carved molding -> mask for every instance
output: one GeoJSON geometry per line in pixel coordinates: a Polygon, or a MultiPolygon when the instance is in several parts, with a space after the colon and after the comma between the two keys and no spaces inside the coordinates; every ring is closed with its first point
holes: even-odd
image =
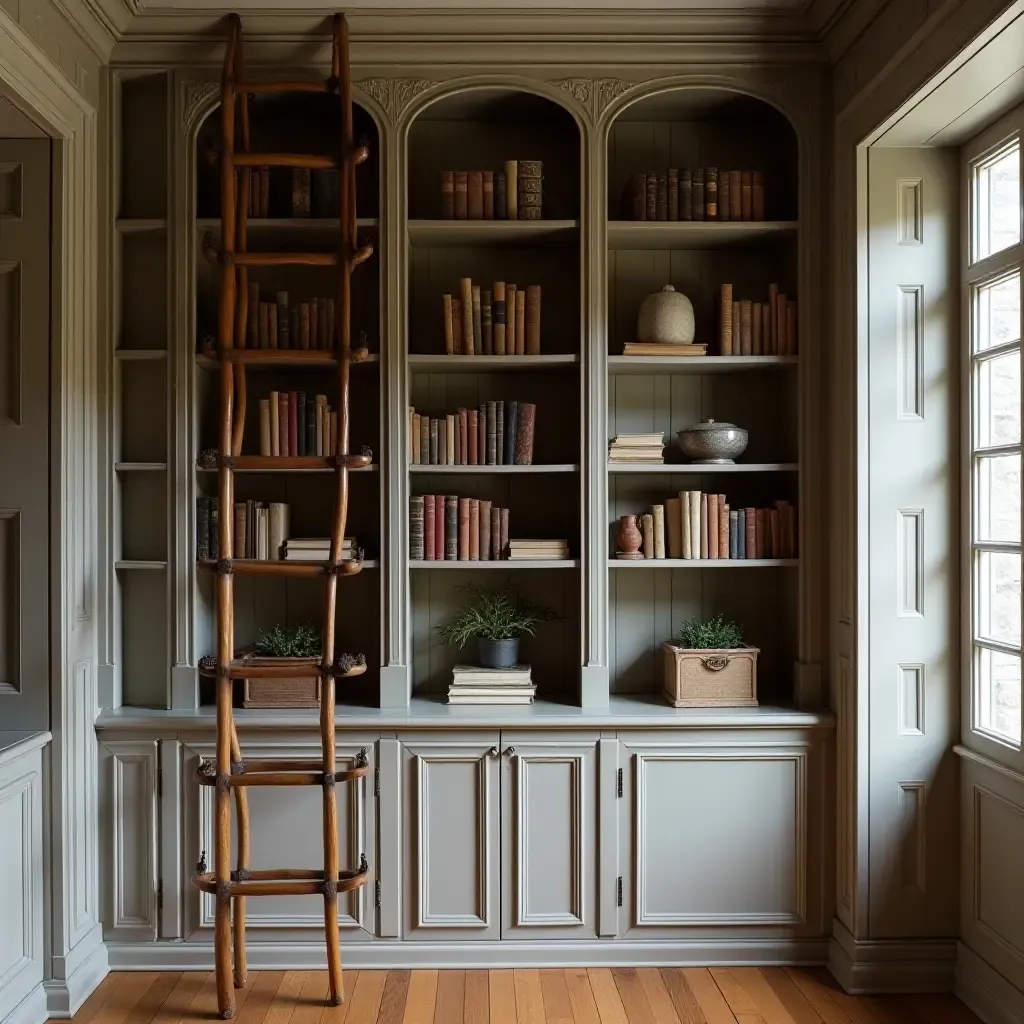
{"type": "Polygon", "coordinates": [[[632,83],[613,78],[586,79],[581,77],[556,80],[552,83],[566,92],[581,106],[586,110],[592,122],[596,123],[610,103],[630,87],[632,83]]]}
{"type": "Polygon", "coordinates": [[[183,96],[182,119],[186,133],[191,133],[200,119],[212,105],[214,97],[220,92],[220,83],[209,81],[185,81],[183,89],[183,96]]]}
{"type": "Polygon", "coordinates": [[[378,102],[392,124],[397,124],[408,107],[417,96],[435,83],[429,80],[412,78],[370,78],[357,81],[354,83],[378,102]]]}

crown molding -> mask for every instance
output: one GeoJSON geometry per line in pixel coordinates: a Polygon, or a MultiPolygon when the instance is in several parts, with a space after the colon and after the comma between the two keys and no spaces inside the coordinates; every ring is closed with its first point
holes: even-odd
{"type": "Polygon", "coordinates": [[[134,13],[120,0],[52,0],[54,6],[63,18],[103,61],[109,61],[113,47],[129,26],[134,13]]]}

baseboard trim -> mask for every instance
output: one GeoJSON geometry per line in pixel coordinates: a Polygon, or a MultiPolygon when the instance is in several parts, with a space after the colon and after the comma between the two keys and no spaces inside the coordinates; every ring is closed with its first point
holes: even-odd
{"type": "Polygon", "coordinates": [[[54,978],[43,983],[49,1017],[64,1019],[72,1017],[108,974],[110,970],[108,959],[107,947],[100,941],[96,947],[73,971],[67,979],[54,978]]]}
{"type": "MultiPolygon", "coordinates": [[[[723,941],[553,942],[549,943],[506,941],[449,943],[376,940],[372,943],[343,944],[343,961],[349,967],[361,969],[412,969],[607,966],[707,966],[822,965],[826,961],[827,939],[796,940],[771,940],[723,941]]],[[[213,943],[180,941],[143,943],[107,943],[110,970],[188,971],[213,969],[213,943]]],[[[311,970],[326,968],[324,943],[249,943],[247,947],[249,966],[255,970],[311,970]]]]}
{"type": "Polygon", "coordinates": [[[829,948],[828,965],[830,971],[846,992],[853,994],[927,992],[945,992],[953,989],[958,944],[953,939],[883,940],[858,940],[840,922],[835,921],[829,948]]]}
{"type": "Polygon", "coordinates": [[[0,1020],[0,1024],[42,1024],[48,1019],[47,997],[41,981],[9,1014],[0,1020]]]}
{"type": "Polygon", "coordinates": [[[954,993],[986,1024],[1024,1024],[1024,994],[961,941],[957,946],[957,958],[954,993]]]}

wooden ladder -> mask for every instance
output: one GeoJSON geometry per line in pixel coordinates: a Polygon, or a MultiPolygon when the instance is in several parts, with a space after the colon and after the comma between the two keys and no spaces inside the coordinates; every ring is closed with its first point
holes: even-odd
{"type": "Polygon", "coordinates": [[[364,747],[350,770],[336,770],[335,735],[335,681],[364,673],[366,663],[349,655],[334,657],[338,577],[358,574],[362,561],[341,559],[348,509],[349,471],[370,465],[371,452],[349,453],[349,388],[351,363],[366,359],[366,350],[351,348],[351,272],[372,254],[372,246],[357,244],[355,167],[368,158],[368,147],[354,141],[347,22],[340,13],[333,18],[331,75],[324,81],[244,82],[241,21],[232,14],[222,76],[221,245],[216,255],[222,267],[218,325],[218,354],[220,366],[219,477],[219,560],[206,567],[217,573],[217,639],[216,668],[217,738],[216,762],[202,761],[197,772],[199,784],[215,787],[215,832],[214,871],[207,871],[204,854],[192,879],[197,888],[216,897],[215,948],[219,1016],[229,1020],[236,1010],[232,982],[232,923],[234,935],[233,984],[241,988],[246,983],[245,906],[248,896],[323,894],[331,1005],[340,1004],[343,996],[337,897],[365,885],[369,875],[365,855],[356,870],[339,871],[335,786],[367,775],[369,761],[364,747]],[[235,469],[326,468],[335,469],[335,501],[329,560],[325,563],[245,560],[233,558],[234,473],[235,469]],[[246,365],[314,357],[320,361],[326,356],[337,361],[338,404],[336,457],[241,456],[246,410],[246,365]],[[235,574],[322,576],[325,580],[321,661],[304,670],[288,665],[255,668],[234,657],[233,578],[235,574]],[[339,245],[336,252],[247,252],[247,220],[253,168],[261,166],[339,170],[339,245]],[[336,333],[332,353],[247,349],[248,267],[338,266],[336,333]],[[233,679],[252,678],[321,678],[320,721],[322,760],[242,760],[232,710],[233,679]],[[246,790],[247,786],[320,786],[323,793],[323,869],[249,869],[250,835],[246,790]],[[339,98],[340,144],[337,156],[250,152],[248,99],[256,93],[335,93],[339,98]],[[230,799],[233,791],[237,821],[237,867],[230,870],[230,799]],[[236,152],[236,114],[241,128],[241,146],[236,152]]]}

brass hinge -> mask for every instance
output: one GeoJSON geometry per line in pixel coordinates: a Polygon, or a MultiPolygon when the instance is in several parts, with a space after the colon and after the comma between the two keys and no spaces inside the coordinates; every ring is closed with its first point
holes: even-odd
{"type": "Polygon", "coordinates": [[[380,909],[381,903],[381,883],[379,880],[375,880],[374,886],[375,890],[375,906],[380,909]]]}
{"type": "Polygon", "coordinates": [[[622,876],[617,876],[617,906],[620,907],[623,905],[623,880],[622,876]]]}
{"type": "Polygon", "coordinates": [[[617,797],[620,798],[623,796],[623,769],[619,768],[617,771],[617,797]]]}
{"type": "Polygon", "coordinates": [[[157,902],[158,910],[162,910],[164,901],[164,884],[162,879],[160,879],[157,884],[157,902]]]}
{"type": "Polygon", "coordinates": [[[379,797],[380,793],[380,771],[379,767],[375,767],[374,772],[374,795],[379,797]]]}

